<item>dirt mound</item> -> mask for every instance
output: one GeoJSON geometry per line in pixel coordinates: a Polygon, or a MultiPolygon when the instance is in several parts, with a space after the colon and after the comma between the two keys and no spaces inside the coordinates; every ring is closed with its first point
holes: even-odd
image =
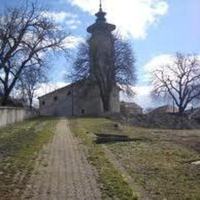
{"type": "Polygon", "coordinates": [[[200,123],[197,121],[193,119],[188,119],[188,117],[186,116],[180,116],[176,114],[168,113],[150,113],[148,114],[143,114],[128,116],[127,121],[129,123],[133,125],[138,126],[150,128],[155,128],[174,129],[199,129],[200,127],[200,123]]]}

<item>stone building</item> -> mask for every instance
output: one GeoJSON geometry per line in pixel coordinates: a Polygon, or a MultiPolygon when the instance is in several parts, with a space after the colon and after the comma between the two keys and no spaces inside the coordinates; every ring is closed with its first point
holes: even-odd
{"type": "MultiPolygon", "coordinates": [[[[69,116],[92,115],[99,115],[103,113],[104,109],[101,96],[100,98],[100,91],[98,85],[87,85],[84,80],[73,83],[67,86],[54,91],[43,96],[39,97],[40,114],[46,116],[69,116]]],[[[114,47],[112,32],[116,27],[114,25],[107,23],[105,17],[106,13],[102,11],[101,4],[100,7],[99,12],[95,14],[97,18],[95,23],[87,28],[87,30],[91,35],[89,42],[90,54],[90,78],[92,78],[97,71],[94,67],[98,66],[102,72],[106,71],[108,68],[113,66],[112,59],[114,47]],[[95,64],[98,63],[98,65],[95,64]]],[[[121,90],[117,86],[112,89],[110,100],[110,113],[116,113],[120,112],[119,91],[121,90]]]]}
{"type": "Polygon", "coordinates": [[[164,113],[177,113],[178,112],[178,108],[174,106],[170,105],[163,105],[165,106],[161,106],[159,107],[154,109],[150,112],[148,113],[159,113],[157,114],[161,113],[159,114],[164,113]]]}
{"type": "Polygon", "coordinates": [[[120,111],[121,113],[126,115],[129,114],[143,114],[143,108],[137,104],[133,102],[121,102],[120,105],[120,111]]]}

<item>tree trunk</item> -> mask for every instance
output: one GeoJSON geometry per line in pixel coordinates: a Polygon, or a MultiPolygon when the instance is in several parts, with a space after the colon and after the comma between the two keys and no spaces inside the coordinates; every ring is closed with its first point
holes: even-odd
{"type": "Polygon", "coordinates": [[[184,113],[184,109],[181,105],[181,107],[179,107],[179,113],[178,111],[179,115],[183,115],[184,113]]]}
{"type": "Polygon", "coordinates": [[[2,96],[1,105],[4,106],[8,105],[9,95],[9,93],[5,93],[3,97],[2,96]]]}
{"type": "Polygon", "coordinates": [[[9,86],[7,81],[5,84],[4,82],[4,94],[1,101],[1,105],[4,106],[8,105],[8,102],[10,94],[14,87],[17,80],[17,75],[9,86]]]}
{"type": "Polygon", "coordinates": [[[111,110],[110,99],[110,95],[106,96],[102,96],[102,98],[101,96],[103,105],[104,112],[110,112],[111,110]]]}
{"type": "Polygon", "coordinates": [[[31,97],[29,100],[29,107],[32,111],[33,106],[32,108],[33,101],[31,97]]]}

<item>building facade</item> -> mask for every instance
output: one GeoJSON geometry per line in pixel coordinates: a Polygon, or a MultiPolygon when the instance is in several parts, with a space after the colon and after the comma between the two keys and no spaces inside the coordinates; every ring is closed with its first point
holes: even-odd
{"type": "MultiPolygon", "coordinates": [[[[43,116],[80,116],[87,115],[96,116],[100,115],[104,112],[102,102],[100,97],[98,88],[93,86],[91,86],[88,88],[84,87],[81,83],[75,83],[59,89],[40,97],[39,96],[39,100],[40,114],[43,116]]],[[[111,96],[111,112],[113,113],[120,112],[119,93],[119,88],[116,88],[113,92],[111,96]]]]}
{"type": "MultiPolygon", "coordinates": [[[[40,97],[39,98],[40,114],[44,116],[72,116],[93,115],[97,116],[102,114],[105,109],[103,106],[102,99],[100,95],[100,89],[96,84],[88,86],[84,81],[80,81],[59,89],[40,97]]],[[[102,11],[101,5],[100,9],[96,16],[97,18],[95,23],[87,28],[87,30],[91,35],[89,42],[90,54],[90,77],[91,79],[97,75],[94,73],[100,73],[106,76],[108,74],[104,73],[110,68],[114,66],[113,59],[114,43],[112,35],[112,31],[115,30],[115,25],[107,23],[105,17],[106,13],[102,11]]],[[[111,91],[110,100],[110,109],[109,109],[111,113],[116,113],[120,112],[119,92],[120,90],[113,79],[114,86],[111,91]]],[[[109,84],[107,87],[109,88],[109,84]]]]}

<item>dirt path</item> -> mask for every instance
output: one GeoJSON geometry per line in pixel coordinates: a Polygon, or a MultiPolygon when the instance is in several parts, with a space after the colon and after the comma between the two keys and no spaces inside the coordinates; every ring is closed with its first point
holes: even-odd
{"type": "Polygon", "coordinates": [[[65,119],[61,119],[57,126],[56,132],[52,141],[42,150],[36,163],[35,170],[32,175],[29,184],[28,184],[22,199],[45,200],[100,200],[101,198],[100,191],[96,181],[94,172],[92,168],[87,161],[86,156],[79,142],[72,134],[69,129],[68,125],[68,121],[65,119]]]}

